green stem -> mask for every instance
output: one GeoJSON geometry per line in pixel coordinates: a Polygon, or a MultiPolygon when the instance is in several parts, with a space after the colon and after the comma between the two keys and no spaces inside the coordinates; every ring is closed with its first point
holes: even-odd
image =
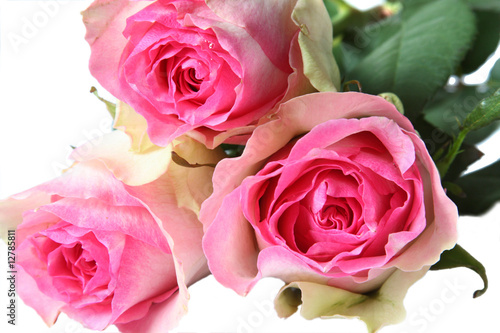
{"type": "Polygon", "coordinates": [[[442,180],[443,179],[456,157],[460,152],[461,146],[465,138],[469,131],[470,130],[464,129],[459,132],[458,137],[454,141],[448,152],[445,157],[436,163],[438,169],[442,180]]]}

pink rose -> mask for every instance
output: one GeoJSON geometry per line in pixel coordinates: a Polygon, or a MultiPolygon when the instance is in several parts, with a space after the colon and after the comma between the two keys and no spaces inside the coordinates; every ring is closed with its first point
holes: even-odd
{"type": "Polygon", "coordinates": [[[402,297],[411,283],[422,276],[432,264],[438,261],[442,251],[452,248],[456,241],[457,209],[442,189],[438,172],[422,141],[414,130],[409,120],[399,113],[394,106],[380,97],[358,93],[317,93],[295,98],[283,104],[273,120],[255,130],[241,157],[223,160],[217,165],[214,175],[214,193],[202,205],[200,218],[206,229],[203,245],[211,271],[218,281],[244,296],[261,277],[277,277],[290,284],[280,294],[275,304],[280,315],[287,316],[296,311],[298,302],[303,301],[302,312],[309,318],[342,314],[362,317],[373,326],[383,325],[374,321],[387,317],[387,308],[378,303],[390,304],[392,318],[400,318],[395,314],[402,302],[402,297]],[[371,310],[358,308],[366,299],[376,297],[371,310]],[[375,290],[383,291],[378,294],[364,295],[375,290]]]}
{"type": "Polygon", "coordinates": [[[103,86],[119,99],[128,103],[147,120],[149,136],[154,144],[164,146],[180,135],[185,133],[213,148],[233,136],[232,143],[244,143],[255,124],[279,103],[292,97],[318,89],[333,90],[338,82],[338,71],[331,52],[332,38],[331,24],[326,10],[321,0],[299,0],[287,1],[275,0],[209,1],[195,0],[157,1],[97,0],[83,13],[87,31],[86,39],[91,47],[90,71],[103,86]],[[302,53],[307,64],[303,64],[302,53]]]}
{"type": "MultiPolygon", "coordinates": [[[[25,303],[35,309],[48,325],[53,325],[61,311],[93,330],[101,330],[114,323],[122,332],[163,332],[173,327],[187,310],[188,286],[209,274],[201,244],[203,231],[195,210],[182,204],[189,194],[191,206],[199,205],[207,196],[213,170],[209,167],[190,169],[171,163],[164,165],[165,170],[151,182],[137,186],[130,186],[117,179],[117,175],[126,180],[141,183],[140,176],[150,177],[144,169],[136,176],[133,171],[137,165],[146,170],[146,161],[155,165],[150,171],[157,174],[156,164],[164,164],[163,152],[152,147],[147,151],[136,154],[130,150],[131,139],[122,131],[115,131],[104,137],[97,147],[90,142],[74,151],[73,157],[80,160],[60,177],[0,202],[0,219],[5,229],[17,228],[17,254],[19,294],[25,303]],[[194,189],[196,184],[196,194],[188,192],[194,189]]],[[[189,140],[176,143],[173,148],[178,154],[193,162],[193,157],[206,158],[203,162],[217,162],[202,145],[189,140]]],[[[162,148],[165,155],[170,156],[171,148],[162,148]]]]}

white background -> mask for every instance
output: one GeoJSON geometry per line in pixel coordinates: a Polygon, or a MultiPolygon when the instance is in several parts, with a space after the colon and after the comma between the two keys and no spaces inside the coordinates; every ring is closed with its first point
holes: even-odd
{"type": "MultiPolygon", "coordinates": [[[[86,140],[109,131],[111,120],[102,104],[88,92],[91,86],[99,86],[87,70],[89,48],[84,39],[84,27],[79,13],[89,5],[90,1],[0,1],[1,36],[0,53],[0,199],[56,177],[68,164],[67,156],[71,149],[70,145],[76,146],[86,140]]],[[[431,272],[411,288],[405,302],[409,317],[404,323],[382,329],[381,333],[448,332],[498,332],[498,322],[500,291],[500,273],[498,257],[500,253],[500,206],[498,205],[482,218],[461,218],[459,222],[460,237],[458,242],[483,263],[488,271],[491,286],[485,296],[472,300],[472,293],[482,286],[481,279],[471,271],[462,268],[448,271],[431,272]]],[[[190,287],[191,297],[189,312],[182,320],[175,332],[340,332],[344,333],[367,332],[364,324],[358,320],[338,319],[306,321],[297,314],[286,320],[278,319],[270,307],[273,298],[282,283],[273,279],[261,280],[246,299],[219,285],[210,277],[190,287]]],[[[53,328],[47,328],[37,314],[18,299],[18,326],[7,325],[7,292],[6,273],[0,273],[0,332],[63,332],[67,333],[90,332],[62,314],[53,328]]],[[[500,135],[479,146],[487,156],[473,168],[493,162],[500,157],[498,146],[500,135]]],[[[0,268],[6,272],[6,246],[0,241],[0,268]]],[[[112,98],[100,88],[101,95],[112,98]]],[[[110,327],[107,332],[117,332],[116,328],[110,327]]]]}

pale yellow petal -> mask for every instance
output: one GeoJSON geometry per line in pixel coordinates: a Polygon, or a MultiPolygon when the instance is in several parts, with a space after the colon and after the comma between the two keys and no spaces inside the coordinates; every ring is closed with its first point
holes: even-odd
{"type": "Polygon", "coordinates": [[[156,147],[150,140],[147,131],[147,123],[144,117],[136,112],[132,107],[122,101],[118,101],[116,108],[116,113],[114,121],[114,128],[119,129],[129,135],[132,141],[131,146],[131,150],[134,152],[145,152],[152,148],[156,147]]]}
{"type": "MultiPolygon", "coordinates": [[[[210,166],[192,167],[187,167],[178,165],[172,162],[168,170],[168,172],[172,179],[179,207],[185,207],[193,211],[198,214],[202,203],[213,192],[212,179],[214,168],[210,166]]],[[[222,150],[218,148],[211,150],[206,148],[205,146],[189,137],[184,136],[174,141],[174,151],[181,157],[191,164],[216,164],[225,156],[222,150]]]]}
{"type": "Polygon", "coordinates": [[[293,21],[299,26],[301,31],[298,38],[303,59],[304,69],[304,73],[314,87],[319,91],[340,91],[340,74],[338,66],[333,56],[332,48],[333,46],[333,34],[331,21],[325,6],[321,0],[299,0],[292,14],[293,21]]]}
{"type": "Polygon", "coordinates": [[[139,186],[153,181],[166,172],[171,160],[171,146],[163,147],[152,145],[145,150],[136,151],[132,149],[132,138],[120,130],[117,130],[98,138],[95,138],[81,146],[77,147],[72,153],[71,157],[75,160],[79,162],[94,160],[98,160],[104,163],[109,170],[113,173],[116,178],[131,186],[139,186]]]}
{"type": "Polygon", "coordinates": [[[280,317],[288,317],[297,311],[299,304],[301,308],[300,313],[305,319],[344,317],[351,317],[358,318],[365,322],[370,333],[376,332],[383,326],[399,323],[404,320],[406,313],[403,305],[403,301],[408,289],[428,271],[429,266],[419,271],[407,272],[396,270],[379,289],[370,293],[362,294],[354,293],[341,289],[325,285],[308,282],[294,282],[282,287],[275,300],[275,307],[280,317]]]}

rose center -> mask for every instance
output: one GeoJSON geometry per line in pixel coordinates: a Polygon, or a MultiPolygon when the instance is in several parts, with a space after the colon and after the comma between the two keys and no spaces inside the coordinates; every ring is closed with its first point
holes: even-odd
{"type": "Polygon", "coordinates": [[[339,205],[335,205],[333,206],[329,206],[324,208],[317,216],[316,223],[317,221],[318,226],[327,229],[335,229],[342,230],[350,225],[352,221],[352,211],[343,207],[339,205]]]}
{"type": "Polygon", "coordinates": [[[191,59],[183,60],[173,57],[174,58],[164,59],[160,61],[158,74],[160,78],[166,85],[168,89],[173,89],[184,96],[187,95],[195,94],[200,91],[201,85],[203,81],[203,75],[195,68],[202,65],[198,61],[191,59]]]}
{"type": "Polygon", "coordinates": [[[202,80],[197,78],[196,76],[196,72],[195,68],[190,68],[187,70],[183,71],[183,81],[187,86],[187,90],[191,90],[193,92],[197,92],[199,91],[202,80]]]}
{"type": "Polygon", "coordinates": [[[51,276],[57,280],[61,280],[71,285],[72,287],[80,290],[84,290],[88,283],[94,276],[97,270],[97,266],[96,262],[85,249],[84,250],[81,243],[77,243],[72,245],[62,245],[62,244],[49,255],[48,266],[48,271],[51,276]]]}

